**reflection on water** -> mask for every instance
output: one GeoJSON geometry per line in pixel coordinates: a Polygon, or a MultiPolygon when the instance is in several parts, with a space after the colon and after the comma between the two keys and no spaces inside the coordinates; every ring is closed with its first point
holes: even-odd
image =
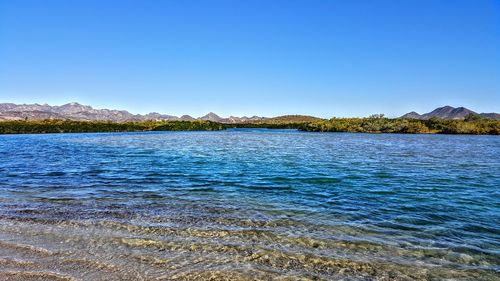
{"type": "Polygon", "coordinates": [[[221,132],[184,132],[38,135],[0,135],[0,280],[339,280],[497,280],[500,272],[500,190],[500,138],[491,136],[401,135],[305,133],[283,130],[230,130],[221,132]]]}

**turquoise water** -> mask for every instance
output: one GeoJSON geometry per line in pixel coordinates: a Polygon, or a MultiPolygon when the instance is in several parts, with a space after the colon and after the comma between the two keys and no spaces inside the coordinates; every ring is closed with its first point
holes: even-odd
{"type": "Polygon", "coordinates": [[[174,132],[14,135],[0,135],[0,279],[7,280],[369,280],[500,280],[500,137],[492,136],[307,133],[290,130],[236,129],[216,132],[174,132]]]}

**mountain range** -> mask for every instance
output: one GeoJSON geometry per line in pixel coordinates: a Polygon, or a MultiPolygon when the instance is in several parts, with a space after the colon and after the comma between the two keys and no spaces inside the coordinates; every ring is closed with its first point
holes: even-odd
{"type": "MultiPolygon", "coordinates": [[[[45,104],[26,104],[0,103],[0,121],[17,120],[67,119],[83,121],[102,120],[106,120],[118,122],[128,121],[163,120],[207,120],[222,123],[271,123],[283,121],[292,122],[318,121],[323,119],[317,117],[298,115],[289,115],[269,118],[256,116],[248,117],[238,117],[232,116],[224,118],[212,112],[198,118],[187,115],[180,116],[180,117],[153,112],[144,115],[138,114],[133,114],[125,110],[95,109],[90,106],[73,102],[58,106],[53,106],[45,104]]],[[[411,112],[404,115],[400,118],[425,119],[435,117],[443,119],[462,119],[471,114],[493,119],[500,120],[500,114],[496,113],[478,113],[463,107],[456,108],[449,106],[445,106],[436,109],[428,113],[422,114],[411,112]]]]}
{"type": "MultiPolygon", "coordinates": [[[[58,106],[53,106],[45,104],[26,104],[0,103],[0,121],[17,120],[33,120],[56,119],[65,119],[83,121],[108,120],[118,122],[128,121],[163,120],[182,120],[186,121],[197,120],[205,120],[222,123],[241,123],[252,122],[259,123],[267,121],[272,122],[276,118],[269,118],[256,116],[248,117],[244,116],[240,117],[231,116],[226,119],[212,112],[198,118],[193,117],[188,115],[184,115],[179,117],[171,115],[162,114],[154,112],[142,115],[140,114],[133,114],[125,110],[95,109],[90,106],[73,102],[58,106]]],[[[298,120],[297,122],[321,120],[317,118],[309,116],[293,115],[286,119],[298,120]]]]}
{"type": "Polygon", "coordinates": [[[464,118],[469,115],[476,115],[485,118],[500,120],[500,114],[496,113],[477,113],[471,110],[464,107],[460,107],[456,108],[449,106],[443,106],[436,109],[428,113],[423,114],[419,114],[413,111],[401,116],[401,118],[412,119],[417,119],[426,120],[434,117],[436,118],[454,120],[460,120],[464,118]]]}

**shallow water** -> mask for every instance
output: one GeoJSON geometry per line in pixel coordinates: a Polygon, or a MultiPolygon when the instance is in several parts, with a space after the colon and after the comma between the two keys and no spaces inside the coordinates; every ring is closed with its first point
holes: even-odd
{"type": "Polygon", "coordinates": [[[0,280],[339,280],[500,280],[500,136],[481,136],[309,133],[286,130],[228,130],[213,132],[173,132],[17,135],[0,135],[0,280]]]}

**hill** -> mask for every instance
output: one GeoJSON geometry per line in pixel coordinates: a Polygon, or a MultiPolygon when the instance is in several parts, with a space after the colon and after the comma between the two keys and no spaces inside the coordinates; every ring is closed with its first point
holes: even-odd
{"type": "Polygon", "coordinates": [[[476,116],[491,119],[500,120],[500,114],[496,113],[477,113],[471,110],[464,107],[460,107],[456,108],[449,106],[443,106],[436,109],[428,113],[423,114],[419,114],[413,111],[401,116],[401,118],[406,119],[412,119],[427,120],[432,118],[436,118],[448,120],[462,120],[469,116],[476,116]]]}

